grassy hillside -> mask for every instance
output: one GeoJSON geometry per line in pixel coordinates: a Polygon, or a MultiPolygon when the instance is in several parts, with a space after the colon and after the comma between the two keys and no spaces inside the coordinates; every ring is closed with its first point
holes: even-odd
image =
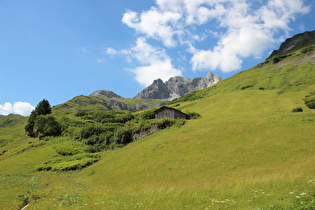
{"type": "Polygon", "coordinates": [[[21,136],[0,149],[11,147],[0,158],[0,209],[15,209],[29,203],[28,209],[129,209],[133,208],[156,209],[315,209],[315,111],[305,106],[304,97],[315,90],[314,50],[304,53],[297,51],[275,63],[272,58],[254,68],[244,71],[209,88],[189,94],[172,102],[173,105],[185,112],[198,112],[202,118],[188,121],[182,127],[173,127],[159,131],[154,134],[130,144],[123,148],[101,152],[99,161],[85,169],[67,172],[35,171],[35,166],[53,158],[59,158],[57,151],[58,145],[73,141],[73,139],[63,137],[49,138],[39,141],[22,137],[23,127],[16,127],[15,133],[21,136]],[[291,112],[295,107],[301,107],[304,112],[291,112]]]}
{"type": "MultiPolygon", "coordinates": [[[[73,114],[79,110],[87,111],[100,110],[121,110],[118,108],[114,106],[116,105],[110,105],[108,101],[113,101],[117,103],[122,103],[124,107],[125,106],[130,106],[131,110],[137,109],[136,107],[138,106],[157,107],[165,103],[165,101],[163,100],[146,99],[124,98],[109,98],[105,96],[84,96],[80,95],[82,96],[77,96],[70,100],[62,104],[58,105],[53,108],[55,114],[58,115],[64,115],[73,114]]],[[[125,110],[127,109],[122,109],[125,110]]]]}

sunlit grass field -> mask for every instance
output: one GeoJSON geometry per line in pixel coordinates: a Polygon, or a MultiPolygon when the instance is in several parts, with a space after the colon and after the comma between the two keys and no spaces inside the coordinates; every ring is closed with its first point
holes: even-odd
{"type": "Polygon", "coordinates": [[[71,172],[34,172],[34,166],[56,156],[56,147],[64,139],[60,138],[52,138],[48,141],[28,143],[32,139],[24,138],[0,157],[0,209],[17,209],[29,203],[28,209],[132,209],[136,208],[149,209],[315,209],[315,111],[306,107],[303,100],[306,95],[315,90],[315,71],[312,64],[306,63],[298,69],[287,66],[282,68],[283,72],[271,72],[271,66],[259,67],[243,72],[212,87],[195,93],[200,99],[180,101],[175,106],[185,112],[198,112],[202,118],[187,121],[183,126],[165,129],[130,144],[123,148],[100,153],[101,160],[84,169],[71,172]],[[301,79],[308,75],[308,81],[295,83],[293,73],[301,79]],[[303,112],[291,112],[295,107],[301,107],[303,112]],[[264,70],[275,76],[266,82],[268,75],[264,70]]]}

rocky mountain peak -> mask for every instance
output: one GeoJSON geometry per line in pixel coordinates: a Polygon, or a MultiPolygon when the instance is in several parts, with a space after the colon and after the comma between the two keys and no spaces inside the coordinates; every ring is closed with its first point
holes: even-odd
{"type": "Polygon", "coordinates": [[[111,91],[103,90],[98,90],[100,91],[96,91],[89,95],[90,96],[106,97],[109,98],[123,98],[123,97],[111,91]]]}
{"type": "Polygon", "coordinates": [[[179,76],[173,77],[164,83],[161,79],[154,80],[152,84],[140,92],[135,98],[148,99],[161,99],[172,100],[188,93],[208,87],[222,80],[219,76],[213,74],[213,73],[209,72],[206,77],[202,78],[202,77],[193,78],[193,79],[186,78],[179,76]]]}
{"type": "Polygon", "coordinates": [[[170,93],[167,87],[164,82],[160,79],[155,79],[152,84],[139,93],[135,98],[146,99],[163,99],[168,98],[170,93]]]}
{"type": "Polygon", "coordinates": [[[306,32],[295,35],[293,37],[289,38],[288,38],[281,44],[279,49],[278,50],[274,50],[269,57],[269,58],[274,56],[276,55],[280,55],[288,53],[295,50],[299,48],[305,47],[310,45],[315,44],[315,30],[313,31],[306,31],[306,32]]]}

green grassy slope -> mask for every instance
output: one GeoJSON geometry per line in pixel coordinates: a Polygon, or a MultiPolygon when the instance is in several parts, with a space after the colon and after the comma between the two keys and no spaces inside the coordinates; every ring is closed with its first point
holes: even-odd
{"type": "Polygon", "coordinates": [[[106,100],[110,100],[119,102],[132,107],[144,105],[150,107],[157,107],[165,103],[165,100],[146,99],[124,98],[109,98],[105,96],[84,96],[80,95],[82,96],[77,96],[70,100],[62,104],[53,107],[53,112],[57,115],[65,115],[72,114],[78,111],[79,110],[89,111],[96,110],[113,110],[117,109],[115,107],[111,107],[106,101],[106,100]]]}
{"type": "Polygon", "coordinates": [[[57,155],[54,148],[64,139],[53,138],[42,143],[37,141],[29,143],[26,139],[16,146],[16,152],[9,151],[0,157],[0,203],[1,209],[15,209],[29,203],[29,209],[129,209],[133,208],[154,209],[308,209],[315,209],[315,110],[308,109],[304,104],[304,96],[315,90],[314,51],[303,54],[299,52],[275,64],[271,60],[246,71],[240,73],[209,88],[189,94],[172,103],[185,112],[196,112],[203,116],[199,119],[188,121],[184,126],[166,129],[138,141],[134,142],[123,148],[112,151],[103,152],[101,160],[91,166],[80,171],[59,173],[55,172],[34,172],[34,166],[57,155]],[[304,111],[299,113],[293,113],[292,108],[302,107],[304,111]]]}

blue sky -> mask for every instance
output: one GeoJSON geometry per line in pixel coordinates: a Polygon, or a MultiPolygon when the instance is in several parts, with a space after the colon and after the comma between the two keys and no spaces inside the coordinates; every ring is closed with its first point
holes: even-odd
{"type": "Polygon", "coordinates": [[[286,38],[298,33],[314,30],[314,12],[315,2],[311,0],[250,0],[117,0],[113,1],[95,0],[27,0],[0,0],[0,114],[16,113],[26,116],[44,97],[53,105],[63,103],[78,95],[88,95],[97,90],[110,90],[124,97],[133,97],[155,79],[160,78],[164,81],[173,76],[196,77],[203,77],[210,71],[224,78],[232,76],[238,72],[249,68],[264,60],[286,38]]]}

